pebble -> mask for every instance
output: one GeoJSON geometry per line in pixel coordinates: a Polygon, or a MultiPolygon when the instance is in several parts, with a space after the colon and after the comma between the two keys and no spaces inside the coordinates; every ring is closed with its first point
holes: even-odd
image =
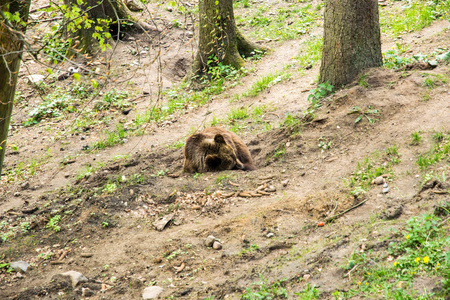
{"type": "Polygon", "coordinates": [[[27,262],[23,261],[15,261],[10,263],[10,267],[17,272],[23,272],[25,273],[30,265],[27,262]]]}
{"type": "Polygon", "coordinates": [[[215,240],[217,241],[214,241],[212,248],[213,246],[213,249],[218,250],[222,249],[222,245],[219,241],[215,240]]]}
{"type": "Polygon", "coordinates": [[[274,236],[274,233],[270,232],[265,236],[268,238],[270,238],[274,236]]]}
{"type": "Polygon", "coordinates": [[[157,299],[159,295],[163,292],[164,289],[162,287],[156,286],[149,286],[151,287],[146,287],[144,290],[142,297],[144,300],[149,299],[157,299]]]}
{"type": "Polygon", "coordinates": [[[186,31],[186,35],[189,39],[190,38],[194,36],[194,32],[190,31],[186,31]]]}
{"type": "Polygon", "coordinates": [[[74,288],[81,282],[87,282],[88,280],[84,275],[79,272],[75,271],[70,271],[60,274],[62,276],[67,276],[71,278],[72,283],[72,287],[74,288]]]}
{"type": "Polygon", "coordinates": [[[372,182],[372,184],[380,185],[385,183],[385,179],[381,176],[379,176],[375,178],[372,182]]]}
{"type": "Polygon", "coordinates": [[[386,184],[385,182],[383,185],[383,188],[387,188],[388,186],[387,182],[386,184]]]}
{"type": "Polygon", "coordinates": [[[303,277],[304,280],[307,281],[308,281],[311,276],[310,274],[304,274],[303,277]]]}
{"type": "Polygon", "coordinates": [[[274,186],[270,186],[264,190],[267,192],[275,192],[276,190],[276,188],[274,186]]]}
{"type": "Polygon", "coordinates": [[[205,239],[204,244],[207,247],[212,247],[216,239],[214,236],[211,235],[209,236],[205,239]]]}
{"type": "Polygon", "coordinates": [[[390,189],[388,186],[387,188],[383,188],[382,193],[385,194],[389,192],[390,190],[390,189]]]}
{"type": "Polygon", "coordinates": [[[284,187],[286,187],[289,183],[290,180],[288,179],[286,180],[285,180],[281,182],[284,187]]]}

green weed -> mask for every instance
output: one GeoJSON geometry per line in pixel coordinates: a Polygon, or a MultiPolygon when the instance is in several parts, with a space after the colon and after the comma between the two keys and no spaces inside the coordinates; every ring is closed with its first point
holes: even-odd
{"type": "Polygon", "coordinates": [[[283,72],[281,73],[272,74],[265,75],[261,77],[251,86],[249,90],[243,93],[242,96],[247,97],[255,97],[261,92],[278,83],[288,79],[292,76],[291,75],[290,73],[283,72]]]}
{"type": "Polygon", "coordinates": [[[46,226],[46,228],[50,229],[56,232],[59,232],[61,229],[59,225],[60,219],[61,221],[61,216],[59,215],[54,215],[49,221],[46,226]]]}
{"type": "Polygon", "coordinates": [[[416,131],[412,133],[411,136],[410,144],[413,145],[419,145],[422,139],[422,135],[421,137],[420,132],[416,131]]]}
{"type": "Polygon", "coordinates": [[[283,285],[285,280],[278,281],[272,284],[269,284],[267,279],[265,279],[261,274],[260,277],[261,281],[258,283],[253,283],[251,287],[247,288],[243,295],[242,294],[241,299],[255,300],[260,299],[288,299],[288,294],[286,289],[283,285]]]}
{"type": "Polygon", "coordinates": [[[359,123],[363,118],[366,118],[369,123],[371,124],[375,123],[376,119],[371,116],[379,114],[379,110],[377,109],[371,108],[373,107],[369,105],[367,109],[365,111],[361,109],[361,108],[357,106],[353,107],[351,111],[347,114],[358,114],[359,116],[355,119],[355,123],[359,123]]]}

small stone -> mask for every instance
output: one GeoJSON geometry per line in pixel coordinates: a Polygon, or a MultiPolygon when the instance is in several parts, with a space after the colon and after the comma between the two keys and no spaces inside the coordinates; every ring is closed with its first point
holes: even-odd
{"type": "Polygon", "coordinates": [[[308,281],[310,279],[311,275],[309,274],[304,274],[303,276],[303,280],[308,281]]]}
{"type": "Polygon", "coordinates": [[[60,274],[61,276],[70,277],[71,279],[73,289],[74,288],[81,282],[87,282],[88,280],[84,275],[79,272],[75,271],[70,271],[60,274]]]}
{"type": "Polygon", "coordinates": [[[194,36],[194,32],[190,31],[186,31],[186,35],[188,38],[192,38],[194,36]]]}
{"type": "Polygon", "coordinates": [[[30,185],[29,182],[25,182],[21,184],[21,189],[24,190],[28,189],[30,185]]]}
{"type": "Polygon", "coordinates": [[[387,182],[386,184],[385,182],[383,185],[383,188],[387,188],[388,186],[387,182]]]}
{"type": "Polygon", "coordinates": [[[383,187],[382,193],[385,194],[389,192],[390,190],[390,188],[388,187],[384,188],[383,187]]]}
{"type": "Polygon", "coordinates": [[[218,250],[222,249],[222,245],[219,241],[215,240],[217,241],[214,241],[212,248],[213,246],[213,249],[218,250]]]}
{"type": "Polygon", "coordinates": [[[275,192],[276,190],[276,188],[274,186],[270,186],[264,190],[267,192],[275,192]]]}
{"type": "Polygon", "coordinates": [[[23,272],[25,273],[30,265],[27,262],[23,261],[15,261],[10,263],[10,267],[17,272],[23,272]]]}
{"type": "Polygon", "coordinates": [[[381,176],[379,176],[375,178],[372,182],[372,184],[380,185],[385,183],[385,179],[381,176]]]}
{"type": "Polygon", "coordinates": [[[288,179],[286,180],[285,180],[281,182],[284,187],[286,187],[289,183],[290,180],[288,179]]]}
{"type": "Polygon", "coordinates": [[[274,233],[270,232],[265,236],[268,238],[270,238],[274,236],[274,233]]]}
{"type": "Polygon", "coordinates": [[[167,9],[169,12],[172,12],[173,10],[172,6],[168,6],[167,9]]]}
{"type": "Polygon", "coordinates": [[[21,196],[20,192],[15,192],[14,195],[14,197],[20,197],[21,196]]]}
{"type": "Polygon", "coordinates": [[[159,295],[163,292],[164,289],[162,287],[156,286],[152,286],[145,288],[142,297],[144,300],[149,299],[157,299],[159,295]]]}
{"type": "Polygon", "coordinates": [[[213,236],[211,235],[209,236],[205,239],[204,244],[207,247],[212,247],[214,242],[217,239],[213,236]]]}
{"type": "Polygon", "coordinates": [[[94,295],[94,293],[91,289],[87,288],[82,288],[82,297],[90,297],[94,295]]]}

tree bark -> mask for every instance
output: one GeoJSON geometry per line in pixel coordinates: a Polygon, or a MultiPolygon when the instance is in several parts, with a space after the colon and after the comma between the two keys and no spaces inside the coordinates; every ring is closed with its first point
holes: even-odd
{"type": "Polygon", "coordinates": [[[0,175],[1,177],[6,148],[7,137],[12,113],[13,105],[19,70],[23,47],[22,38],[26,28],[18,23],[5,18],[5,12],[9,12],[13,15],[19,13],[21,21],[27,23],[31,0],[0,0],[0,9],[2,13],[0,17],[0,175]]]}
{"type": "Polygon", "coordinates": [[[133,22],[133,26],[141,30],[149,30],[150,26],[132,16],[131,12],[124,3],[123,0],[84,0],[80,6],[76,0],[64,0],[65,4],[69,7],[75,6],[80,8],[82,12],[86,13],[88,19],[94,21],[94,24],[87,29],[81,17],[80,22],[81,28],[78,28],[76,32],[67,32],[66,34],[74,39],[75,41],[71,47],[78,51],[72,51],[73,54],[78,52],[82,53],[95,54],[99,49],[99,43],[97,39],[93,37],[96,25],[105,27],[105,24],[98,20],[107,20],[111,22],[108,28],[112,35],[119,37],[123,34],[125,29],[131,26],[122,26],[126,20],[128,24],[133,22]]]}
{"type": "Polygon", "coordinates": [[[347,84],[354,80],[361,71],[368,68],[382,66],[382,60],[378,6],[378,0],[326,0],[325,6],[324,27],[324,39],[319,83],[324,83],[328,81],[335,86],[339,86],[347,84]]]}
{"type": "Polygon", "coordinates": [[[266,51],[268,49],[247,40],[237,29],[234,17],[232,0],[200,0],[199,5],[199,46],[191,71],[186,78],[191,78],[192,76],[206,74],[209,66],[215,66],[219,63],[232,66],[237,69],[241,68],[245,64],[242,56],[249,57],[253,55],[255,50],[266,51]]]}

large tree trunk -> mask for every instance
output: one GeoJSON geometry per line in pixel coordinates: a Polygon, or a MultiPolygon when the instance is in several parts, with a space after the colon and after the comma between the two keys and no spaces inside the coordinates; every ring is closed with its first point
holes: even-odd
{"type": "Polygon", "coordinates": [[[243,35],[238,30],[235,23],[232,0],[200,0],[199,5],[199,48],[191,70],[187,77],[204,74],[207,72],[209,66],[214,66],[220,63],[231,66],[237,69],[241,68],[245,64],[242,56],[249,57],[253,55],[255,50],[267,51],[267,49],[245,39],[243,35]]]}
{"type": "Polygon", "coordinates": [[[329,81],[333,86],[339,86],[350,83],[363,70],[372,67],[382,66],[382,59],[380,35],[378,7],[378,0],[326,0],[325,6],[324,27],[324,37],[323,50],[319,81],[322,83],[329,81]]]}
{"type": "Polygon", "coordinates": [[[88,27],[85,26],[86,23],[83,18],[73,20],[77,25],[79,21],[80,28],[74,32],[67,32],[75,41],[72,46],[74,48],[79,51],[73,51],[73,53],[79,52],[83,53],[94,54],[99,51],[99,43],[97,39],[92,36],[95,32],[95,26],[99,26],[104,28],[107,33],[108,29],[112,33],[113,37],[119,38],[127,28],[132,26],[123,26],[125,20],[127,24],[133,24],[133,27],[143,30],[148,30],[150,29],[149,25],[136,19],[136,18],[132,16],[131,12],[124,3],[124,0],[83,0],[83,2],[80,6],[76,0],[63,0],[68,7],[78,6],[90,21],[95,21],[92,25],[88,27]],[[106,20],[111,22],[107,28],[102,20],[106,20]]]}
{"type": "Polygon", "coordinates": [[[0,17],[0,176],[1,176],[6,147],[7,138],[12,111],[21,58],[23,46],[22,39],[25,28],[19,24],[5,19],[4,12],[8,12],[13,15],[18,12],[22,21],[26,23],[28,18],[31,0],[0,0],[0,9],[3,13],[0,17]]]}

